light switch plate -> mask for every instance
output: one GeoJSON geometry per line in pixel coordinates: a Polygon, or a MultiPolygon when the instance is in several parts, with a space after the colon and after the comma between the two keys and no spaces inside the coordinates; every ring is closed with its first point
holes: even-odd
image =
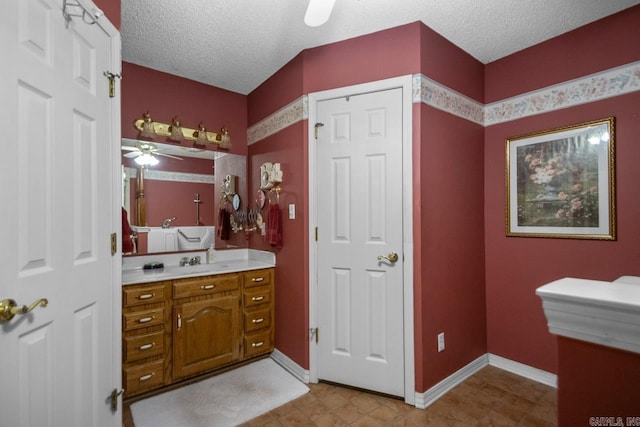
{"type": "Polygon", "coordinates": [[[289,204],[289,219],[295,219],[295,204],[289,204]]]}

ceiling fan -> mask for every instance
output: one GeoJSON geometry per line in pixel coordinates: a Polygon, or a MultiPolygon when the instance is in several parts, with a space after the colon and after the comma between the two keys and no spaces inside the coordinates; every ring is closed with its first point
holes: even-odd
{"type": "Polygon", "coordinates": [[[183,160],[183,158],[160,152],[154,143],[146,142],[139,142],[134,146],[121,146],[122,150],[129,151],[129,153],[123,154],[124,157],[133,158],[136,163],[142,166],[154,166],[159,162],[155,155],[169,157],[178,160],[183,160]]]}

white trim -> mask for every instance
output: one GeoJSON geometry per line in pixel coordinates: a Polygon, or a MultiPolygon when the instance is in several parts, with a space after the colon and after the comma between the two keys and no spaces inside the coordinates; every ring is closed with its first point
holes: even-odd
{"type": "Polygon", "coordinates": [[[294,361],[278,350],[274,349],[271,355],[271,358],[296,378],[307,385],[310,381],[310,375],[309,370],[304,369],[294,361]]]}
{"type": "Polygon", "coordinates": [[[552,387],[557,388],[557,375],[543,370],[508,359],[494,354],[488,353],[488,361],[489,365],[499,368],[529,379],[552,387]]]}
{"type": "Polygon", "coordinates": [[[415,408],[424,409],[437,401],[442,396],[489,364],[489,359],[487,354],[484,354],[427,390],[423,393],[416,393],[415,400],[415,408]]]}
{"type": "MultiPolygon", "coordinates": [[[[415,399],[414,327],[413,262],[413,168],[413,138],[412,75],[393,78],[309,94],[308,99],[308,116],[310,123],[317,116],[316,105],[319,101],[357,94],[374,92],[396,88],[402,88],[403,118],[402,117],[403,147],[403,249],[405,255],[403,264],[404,290],[404,362],[405,402],[413,406],[415,399]]],[[[316,201],[317,196],[316,147],[314,137],[314,127],[308,124],[309,157],[308,161],[309,193],[309,326],[312,330],[317,327],[317,312],[316,308],[317,294],[317,261],[317,246],[315,240],[315,228],[317,224],[318,208],[316,201]]],[[[311,382],[318,382],[316,346],[311,339],[309,356],[311,382]]]]}

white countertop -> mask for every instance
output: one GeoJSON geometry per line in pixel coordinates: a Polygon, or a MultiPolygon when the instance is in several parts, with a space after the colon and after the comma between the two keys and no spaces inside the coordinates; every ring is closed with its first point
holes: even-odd
{"type": "Polygon", "coordinates": [[[542,300],[543,309],[548,322],[549,331],[554,334],[629,351],[640,353],[640,278],[633,276],[623,276],[612,282],[571,278],[564,278],[545,285],[537,289],[536,293],[542,300]]]}
{"type": "Polygon", "coordinates": [[[152,254],[141,256],[123,258],[122,285],[128,285],[183,278],[247,271],[275,267],[275,254],[270,252],[247,249],[236,249],[234,250],[222,250],[216,251],[214,262],[206,264],[206,252],[159,254],[152,254]],[[179,266],[180,259],[185,257],[197,256],[202,256],[202,264],[179,266]],[[151,262],[162,262],[165,268],[144,270],[143,265],[151,262]]]}

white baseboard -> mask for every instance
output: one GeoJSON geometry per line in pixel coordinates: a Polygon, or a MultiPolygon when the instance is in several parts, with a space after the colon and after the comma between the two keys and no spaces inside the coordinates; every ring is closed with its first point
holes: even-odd
{"type": "Polygon", "coordinates": [[[310,381],[310,375],[309,370],[304,369],[291,359],[275,348],[271,355],[272,359],[295,377],[299,380],[308,385],[310,381]]]}
{"type": "Polygon", "coordinates": [[[436,401],[446,393],[484,367],[488,365],[488,358],[486,353],[438,383],[423,393],[416,393],[415,400],[415,407],[421,409],[425,409],[436,401]]]}
{"type": "Polygon", "coordinates": [[[511,372],[518,375],[541,383],[552,387],[557,388],[557,375],[552,373],[517,362],[503,357],[488,353],[488,359],[489,365],[511,372]]]}

